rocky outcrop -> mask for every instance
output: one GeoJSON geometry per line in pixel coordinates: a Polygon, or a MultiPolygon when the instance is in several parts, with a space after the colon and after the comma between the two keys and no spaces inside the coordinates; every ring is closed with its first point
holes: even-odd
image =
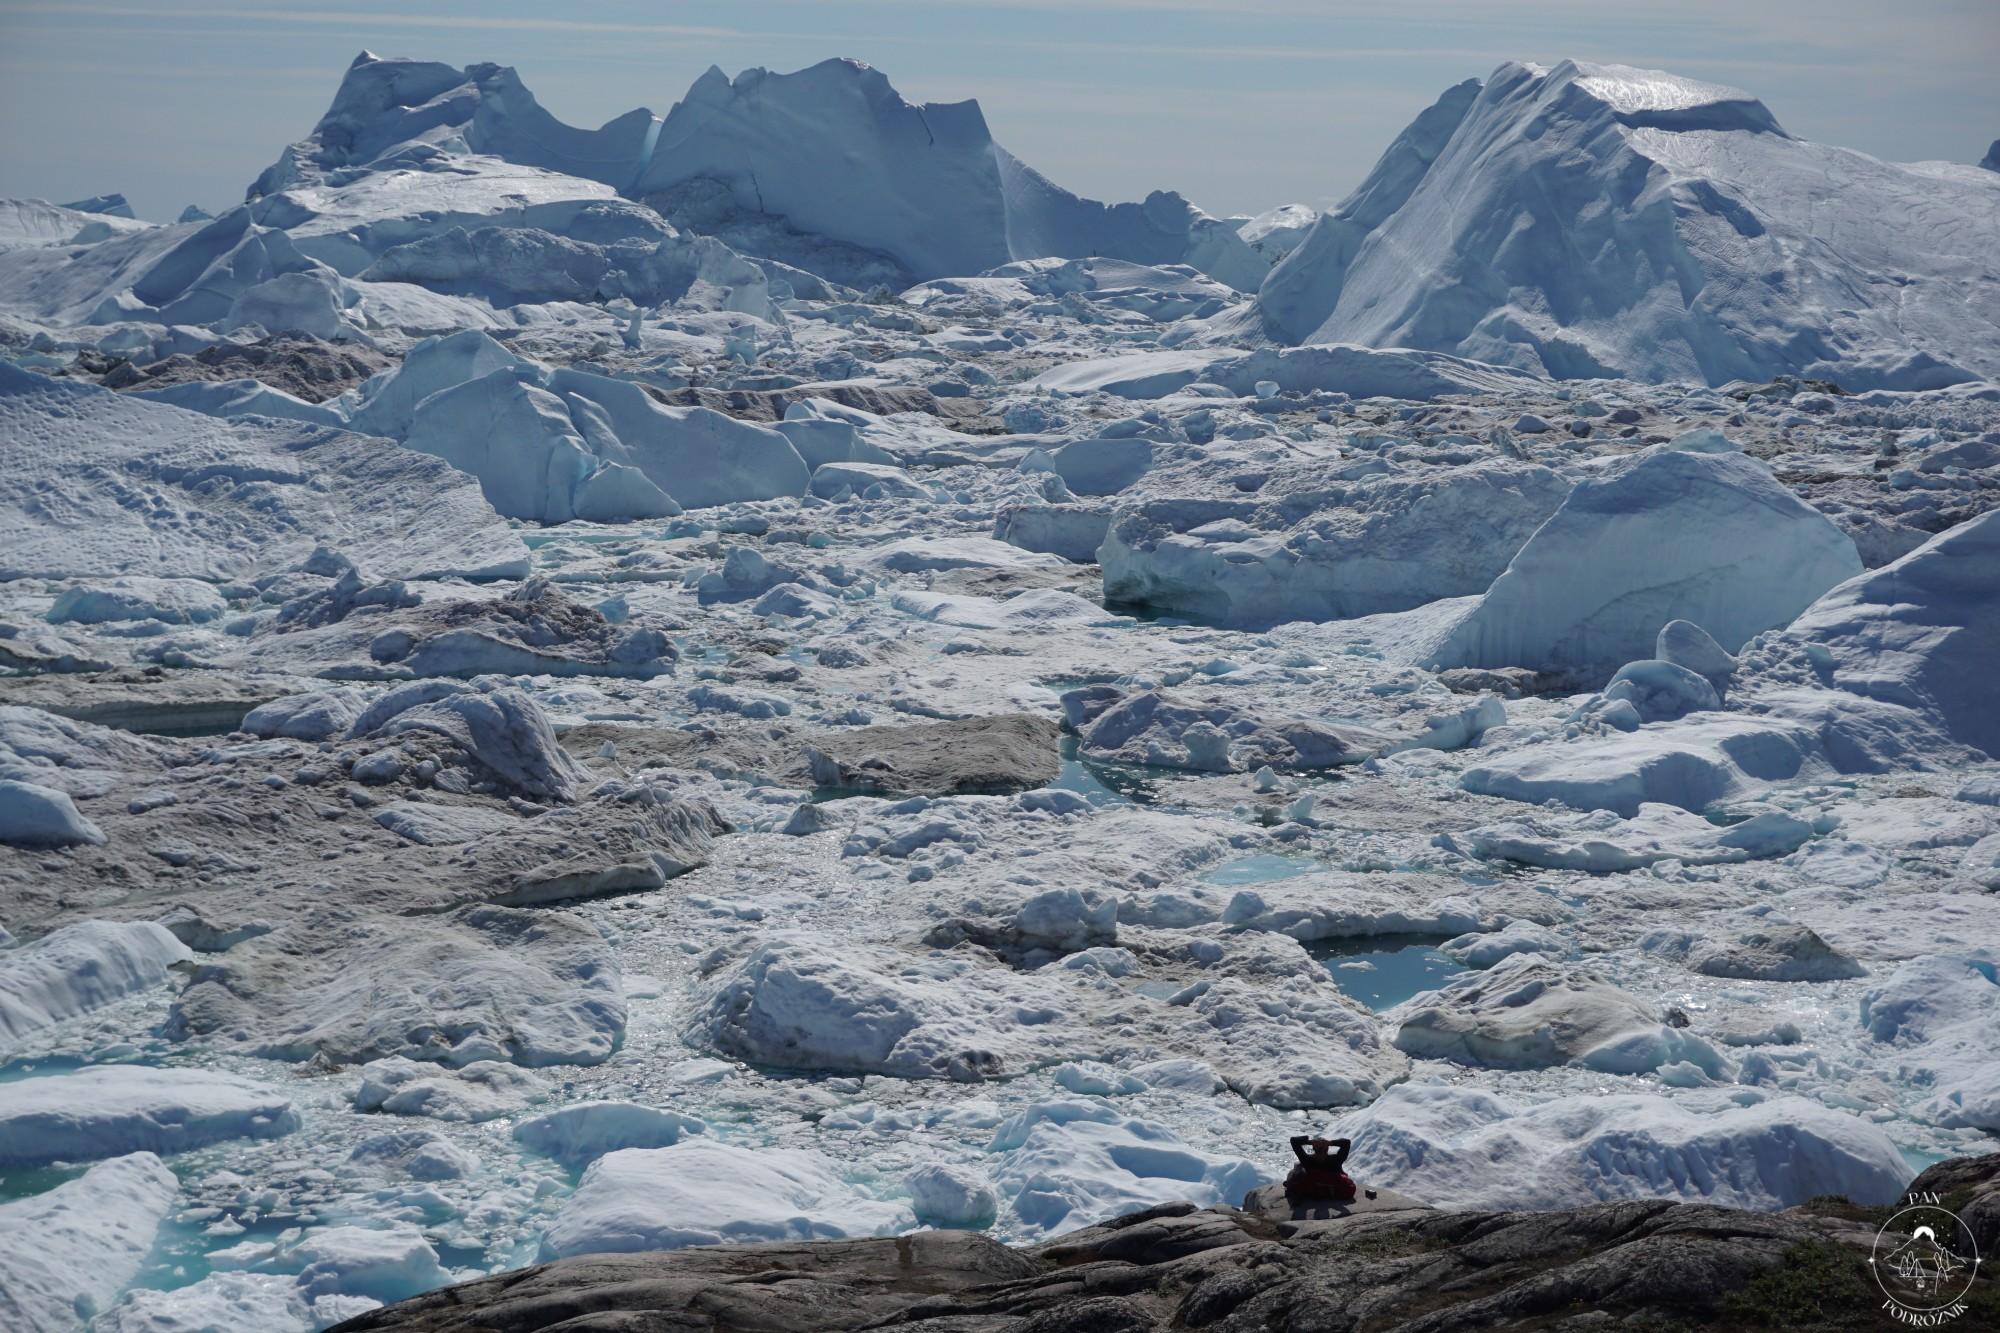
{"type": "MultiPolygon", "coordinates": [[[[673,1252],[582,1256],[437,1291],[339,1325],[340,1331],[634,1333],[638,1330],[825,1330],[894,1327],[963,1333],[1133,1333],[1151,1329],[1312,1330],[1580,1329],[1585,1327],[1840,1328],[1873,1326],[1881,1300],[1868,1275],[1868,1247],[1893,1208],[1870,1209],[1827,1198],[1777,1215],[1647,1199],[1570,1210],[1514,1213],[1441,1211],[1388,1195],[1349,1206],[1293,1211],[1269,1188],[1251,1195],[1246,1210],[1163,1205],[1029,1249],[1010,1249],[977,1234],[935,1230],[886,1239],[707,1247],[673,1252]]],[[[1913,1181],[1912,1192],[1935,1191],[1977,1231],[2000,1206],[2000,1154],[1942,1162],[1913,1181]]],[[[2000,1288],[1983,1278],[1966,1299],[1968,1328],[2000,1316],[2000,1288]]]]}

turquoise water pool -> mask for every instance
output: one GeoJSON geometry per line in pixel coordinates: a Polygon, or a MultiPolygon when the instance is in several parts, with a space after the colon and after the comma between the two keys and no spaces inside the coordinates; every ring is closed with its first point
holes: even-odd
{"type": "Polygon", "coordinates": [[[1231,886],[1273,882],[1308,874],[1326,867],[1313,858],[1262,853],[1227,862],[1208,871],[1201,878],[1206,882],[1218,885],[1231,886]]]}
{"type": "Polygon", "coordinates": [[[1468,968],[1440,952],[1436,938],[1378,937],[1329,942],[1308,946],[1310,952],[1324,963],[1342,992],[1376,1012],[1387,1010],[1422,992],[1435,989],[1468,968]]]}

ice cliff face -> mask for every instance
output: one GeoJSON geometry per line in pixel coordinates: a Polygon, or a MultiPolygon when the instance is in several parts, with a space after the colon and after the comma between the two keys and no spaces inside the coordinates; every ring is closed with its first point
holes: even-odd
{"type": "MultiPolygon", "coordinates": [[[[380,58],[364,52],[350,67],[327,113],[307,138],[291,146],[249,189],[253,200],[304,190],[310,203],[369,174],[432,172],[449,160],[480,158],[573,179],[569,198],[588,199],[587,180],[644,201],[687,229],[719,237],[745,253],[773,258],[849,284],[896,286],[943,275],[970,275],[1019,259],[1105,255],[1147,263],[1189,263],[1241,290],[1254,290],[1269,266],[1228,224],[1209,217],[1173,193],[1156,192],[1143,203],[1107,205],[1063,191],[994,143],[976,101],[915,105],[902,99],[882,73],[852,60],[829,60],[789,75],[753,68],[732,80],[713,67],[662,120],[636,109],[592,131],[566,125],[543,109],[512,68],[380,58]]],[[[552,203],[548,180],[508,186],[531,206],[552,203]]]]}
{"type": "Polygon", "coordinates": [[[1724,381],[1789,373],[1832,378],[1851,388],[1929,388],[1995,374],[2000,364],[2000,178],[1966,168],[1897,165],[1790,137],[1761,103],[1744,92],[1659,72],[1565,61],[1551,68],[1506,63],[1483,84],[1458,84],[1400,135],[1362,186],[1309,233],[1264,282],[1258,301],[1266,332],[1290,343],[1350,342],[1440,350],[1566,376],[1724,381]]]}
{"type": "Polygon", "coordinates": [[[789,75],[751,69],[732,81],[712,67],[667,116],[655,154],[633,193],[695,230],[713,232],[750,253],[766,253],[842,280],[914,280],[979,273],[1016,259],[1105,255],[1147,263],[1189,263],[1242,290],[1256,286],[1266,265],[1231,228],[1169,193],[1156,192],[1142,204],[1106,205],[1060,189],[994,142],[976,101],[917,105],[904,101],[881,72],[852,60],[829,60],[789,75]]]}

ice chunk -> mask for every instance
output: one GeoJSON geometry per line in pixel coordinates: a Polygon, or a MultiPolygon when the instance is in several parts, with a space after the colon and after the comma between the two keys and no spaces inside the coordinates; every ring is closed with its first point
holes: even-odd
{"type": "Polygon", "coordinates": [[[444,1284],[450,1279],[435,1250],[416,1229],[408,1227],[377,1228],[351,1225],[314,1228],[251,1265],[257,1272],[293,1274],[298,1291],[308,1302],[330,1296],[360,1297],[379,1302],[395,1302],[444,1284]]]}
{"type": "Polygon", "coordinates": [[[573,1168],[581,1167],[609,1152],[625,1149],[652,1149],[674,1146],[686,1135],[705,1133],[707,1126],[701,1119],[637,1103],[614,1101],[590,1101],[570,1104],[554,1111],[518,1122],[513,1131],[515,1139],[533,1151],[556,1159],[573,1168]]]}
{"type": "Polygon", "coordinates": [[[1917,1116],[1946,1127],[2000,1131],[2000,972],[1989,952],[1912,959],[1861,997],[1861,1026],[1874,1041],[1894,1047],[1900,1054],[1902,1079],[1934,1093],[1914,1107],[1917,1116]]]}
{"type": "Polygon", "coordinates": [[[194,579],[127,576],[114,579],[75,584],[59,595],[46,617],[52,623],[100,624],[107,622],[151,619],[170,624],[193,624],[216,620],[228,610],[227,603],[211,584],[194,579]]]}
{"type": "Polygon", "coordinates": [[[1053,1073],[1054,1081],[1067,1091],[1083,1096],[1109,1097],[1134,1094],[1145,1090],[1150,1086],[1138,1077],[1099,1062],[1072,1062],[1057,1066],[1053,1073]]]}
{"type": "Polygon", "coordinates": [[[872,1200],[843,1179],[829,1159],[811,1150],[750,1147],[695,1137],[667,1148],[618,1150],[604,1155],[592,1164],[541,1243],[544,1260],[580,1254],[671,1249],[728,1242],[831,1239],[889,1234],[910,1228],[916,1219],[907,1205],[872,1200]]]}
{"type": "Polygon", "coordinates": [[[943,1229],[982,1230],[992,1225],[997,1218],[998,1198],[991,1185],[982,1177],[964,1168],[935,1164],[917,1168],[904,1177],[917,1221],[925,1225],[943,1229]]]}
{"type": "Polygon", "coordinates": [[[426,338],[412,345],[399,365],[377,374],[342,398],[352,430],[402,439],[408,434],[417,405],[433,394],[504,369],[533,365],[474,328],[450,334],[426,338]]]}
{"type": "Polygon", "coordinates": [[[1252,1103],[1291,1110],[1366,1104],[1409,1073],[1406,1059],[1384,1041],[1377,1020],[1339,992],[1329,976],[1314,963],[1310,972],[1276,988],[1257,986],[1235,977],[1197,983],[1187,1006],[1190,1018],[1178,1034],[1213,1067],[1231,1089],[1252,1103]]]}
{"type": "Polygon", "coordinates": [[[995,538],[1029,551],[1053,554],[1075,563],[1095,563],[1113,517],[1107,510],[1087,506],[1022,504],[1003,507],[996,516],[993,532],[995,538]]]}
{"type": "MultiPolygon", "coordinates": [[[[577,496],[598,469],[600,461],[574,429],[562,400],[523,377],[528,373],[512,366],[434,394],[419,404],[404,442],[410,449],[435,456],[478,478],[484,497],[504,516],[560,524],[577,517],[577,496]]],[[[664,496],[656,496],[652,505],[617,517],[628,519],[665,516],[675,512],[664,496]]]]}
{"type": "Polygon", "coordinates": [[[549,1094],[552,1086],[539,1076],[500,1061],[479,1059],[456,1069],[442,1069],[397,1055],[370,1062],[362,1067],[362,1082],[354,1096],[356,1111],[409,1116],[421,1116],[448,1122],[481,1122],[514,1113],[549,1094]]]}
{"type": "MultiPolygon", "coordinates": [[[[358,657],[365,647],[367,664],[358,671],[475,678],[491,675],[614,676],[645,678],[670,672],[678,651],[661,629],[612,622],[597,608],[572,600],[547,579],[533,577],[498,598],[471,597],[415,604],[403,596],[387,597],[389,614],[365,618],[352,630],[344,628],[328,636],[336,646],[358,657]]],[[[480,681],[477,688],[497,699],[508,697],[494,681],[480,681]]],[[[357,737],[374,730],[373,725],[353,731],[357,737]]]]}
{"type": "Polygon", "coordinates": [[[902,468],[879,463],[842,461],[823,464],[813,471],[809,485],[812,494],[825,500],[853,496],[868,499],[930,499],[930,492],[910,478],[902,468]]]}
{"type": "Polygon", "coordinates": [[[1659,1096],[1593,1093],[1527,1106],[1468,1087],[1406,1085],[1339,1123],[1337,1132],[1354,1140],[1348,1172],[1371,1184],[1472,1209],[1557,1209],[1611,1200],[1664,1198],[1762,1210],[1794,1206],[1820,1194],[1843,1195],[1865,1205],[1895,1200],[1912,1173],[1883,1132],[1872,1123],[1797,1097],[1778,1098],[1710,1113],[1693,1112],[1659,1096]]]}
{"type": "Polygon", "coordinates": [[[205,1070],[121,1065],[92,1067],[72,1073],[47,1075],[13,1082],[0,1106],[0,1165],[40,1165],[58,1161],[89,1161],[136,1152],[173,1153],[235,1138],[277,1138],[295,1131],[301,1122],[289,1099],[274,1089],[234,1075],[205,1070]]]}
{"type": "Polygon", "coordinates": [[[1441,952],[1471,968],[1488,968],[1515,954],[1535,953],[1559,957],[1566,952],[1564,945],[1550,930],[1531,921],[1514,921],[1496,931],[1467,933],[1447,941],[1438,947],[1441,952]]]}
{"type": "Polygon", "coordinates": [[[1683,959],[1692,970],[1707,976],[1769,981],[1814,982],[1847,979],[1866,975],[1868,970],[1849,956],[1832,947],[1810,928],[1794,924],[1775,923],[1726,934],[1704,936],[1669,929],[1654,932],[1640,941],[1642,949],[1683,959]]]}
{"type": "Polygon", "coordinates": [[[1146,1063],[1133,1068],[1131,1073],[1153,1089],[1208,1094],[1224,1091],[1226,1085],[1212,1066],[1203,1061],[1185,1058],[1172,1058],[1146,1063]]]}
{"type": "Polygon", "coordinates": [[[281,273],[238,291],[218,326],[229,331],[249,326],[271,333],[302,333],[325,340],[349,339],[366,340],[368,335],[346,313],[359,298],[334,270],[322,266],[300,271],[281,273]]]}
{"type": "Polygon", "coordinates": [[[1680,666],[1704,678],[1719,695],[1726,690],[1735,673],[1737,663],[1705,630],[1689,621],[1677,619],[1663,625],[1655,642],[1655,658],[1680,666]]]}
{"type": "Polygon", "coordinates": [[[30,944],[0,953],[0,1047],[12,1044],[38,1030],[165,981],[171,966],[194,956],[173,934],[159,924],[89,921],[62,927],[30,944]]]}
{"type": "Polygon", "coordinates": [[[319,691],[281,697],[251,710],[242,721],[240,729],[260,737],[284,736],[307,741],[331,740],[345,735],[361,713],[362,706],[357,696],[350,691],[319,691]]]}
{"type": "Polygon", "coordinates": [[[670,303],[682,310],[713,309],[739,312],[766,320],[781,319],[772,302],[768,278],[761,269],[712,237],[673,234],[662,226],[660,236],[633,236],[603,243],[578,235],[583,232],[607,237],[612,228],[601,226],[615,216],[633,232],[660,225],[640,210],[605,205],[584,209],[566,220],[558,210],[543,210],[543,221],[571,235],[529,225],[456,225],[389,248],[357,275],[367,283],[416,283],[434,291],[479,298],[498,308],[556,302],[593,302],[614,291],[644,308],[670,303]]]}
{"type": "Polygon", "coordinates": [[[1396,738],[1363,727],[1268,715],[1227,702],[1200,704],[1162,690],[1145,690],[1113,699],[1079,730],[1083,752],[1096,760],[1216,772],[1230,772],[1268,766],[1277,769],[1325,769],[1361,763],[1393,746],[1396,738]]]}
{"type": "Polygon", "coordinates": [[[530,695],[516,688],[500,687],[449,693],[409,705],[375,723],[367,734],[391,737],[420,733],[433,734],[454,742],[488,771],[505,788],[528,796],[563,801],[571,799],[585,772],[559,744],[546,714],[530,695]]]}
{"type": "Polygon", "coordinates": [[[1663,660],[1652,659],[1626,663],[1616,671],[1599,697],[1606,701],[1629,702],[1642,722],[1674,720],[1691,712],[1712,711],[1720,707],[1718,695],[1707,679],[1688,668],[1663,660]]]}
{"type": "Polygon", "coordinates": [[[348,424],[337,409],[321,403],[309,402],[252,378],[217,381],[195,380],[156,389],[131,390],[132,397],[223,418],[257,416],[296,421],[315,426],[345,428],[348,424]]]}
{"type": "Polygon", "coordinates": [[[1988,891],[2000,891],[2000,833],[1987,835],[1967,850],[1960,862],[1957,874],[1988,891]]]}
{"type": "Polygon", "coordinates": [[[1906,707],[1936,719],[1953,739],[2000,758],[2000,709],[1993,704],[1992,664],[2000,659],[2000,512],[1984,514],[1939,534],[1897,561],[1855,577],[1826,593],[1793,621],[1782,636],[1824,654],[1831,684],[1840,689],[1906,707]]]}
{"type": "Polygon", "coordinates": [[[1062,589],[1042,588],[1019,592],[997,603],[989,597],[908,590],[895,592],[889,601],[896,609],[932,623],[956,627],[1004,630],[1015,626],[1047,630],[1065,622],[1080,627],[1130,624],[1128,619],[1113,614],[1074,593],[1062,589]]]}
{"type": "Polygon", "coordinates": [[[702,407],[677,407],[658,402],[635,383],[563,368],[548,376],[549,391],[561,397],[589,447],[608,461],[633,468],[681,506],[695,508],[805,494],[809,471],[789,440],[779,432],[702,407]]]}
{"type": "Polygon", "coordinates": [[[1431,667],[1522,667],[1573,672],[1582,679],[1602,679],[1623,663],[1647,658],[1666,622],[1687,618],[1705,627],[1724,648],[1734,649],[1760,631],[1787,624],[1823,592],[1861,570],[1852,539],[1778,483],[1765,464],[1736,453],[1694,453],[1671,448],[1651,453],[1613,476],[1581,483],[1520,551],[1484,595],[1423,657],[1431,667]]]}
{"type": "Polygon", "coordinates": [[[1501,960],[1487,970],[1461,973],[1438,990],[1422,993],[1388,1013],[1396,1028],[1394,1043],[1409,1054],[1495,1068],[1541,1068],[1574,1062],[1609,1073],[1637,1073],[1688,1060],[1713,1075],[1723,1069],[1722,1057],[1697,1036],[1667,1024],[1657,1012],[1594,973],[1535,954],[1520,953],[1501,960]]]}
{"type": "Polygon", "coordinates": [[[62,205],[60,207],[79,212],[105,215],[131,220],[135,218],[132,208],[124,195],[118,192],[111,192],[62,205]]]}
{"type": "Polygon", "coordinates": [[[0,705],[0,778],[56,789],[80,800],[102,796],[133,773],[163,768],[163,754],[152,742],[131,733],[62,717],[34,708],[0,705]]]}
{"type": "Polygon", "coordinates": [[[1894,863],[1883,853],[1863,843],[1841,838],[1823,838],[1806,844],[1786,860],[1786,864],[1805,875],[1809,882],[1846,889],[1866,889],[1880,883],[1890,875],[1894,863]]]}
{"type": "Polygon", "coordinates": [[[1130,487],[1151,469],[1155,460],[1155,446],[1147,440],[1131,437],[1072,440],[1046,452],[1034,451],[1019,466],[1022,471],[1047,471],[1061,477],[1068,490],[1077,495],[1097,497],[1116,494],[1130,487]]]}
{"type": "Polygon", "coordinates": [[[30,1333],[74,1329],[108,1307],[138,1272],[153,1247],[159,1227],[175,1203],[179,1186],[174,1174],[152,1153],[141,1152],[96,1164],[79,1177],[39,1194],[0,1203],[0,1325],[30,1333]]]}
{"type": "Polygon", "coordinates": [[[703,1040],[724,1054],[774,1066],[972,1081],[1033,1066],[1046,1056],[1042,1031],[1021,1021],[1042,1022],[1041,1006],[1007,976],[972,969],[963,961],[942,955],[907,959],[850,948],[820,948],[801,940],[778,938],[759,947],[742,962],[718,977],[694,1025],[703,1040]]]}
{"type": "Polygon", "coordinates": [[[1602,873],[1633,869],[1670,859],[1693,865],[1729,863],[1782,856],[1794,851],[1814,835],[1811,825],[1782,812],[1768,811],[1724,827],[1670,805],[1642,803],[1633,817],[1623,820],[1607,809],[1580,815],[1541,813],[1436,837],[1439,845],[1457,847],[1478,856],[1538,866],[1602,873]]]}
{"type": "Polygon", "coordinates": [[[1070,363],[1043,373],[1032,384],[1059,394],[1104,393],[1127,399],[1162,398],[1201,383],[1221,385],[1239,396],[1250,396],[1260,381],[1274,383],[1283,392],[1307,394],[1319,391],[1346,393],[1355,398],[1384,397],[1425,401],[1448,395],[1533,387],[1537,377],[1517,370],[1441,354],[1397,348],[1372,348],[1341,344],[1259,350],[1248,353],[1225,349],[1140,352],[1070,363]]]}
{"type": "Polygon", "coordinates": [[[1816,736],[1805,728],[1776,719],[1720,716],[1643,726],[1628,734],[1528,747],[1501,755],[1462,774],[1461,785],[1469,791],[1539,804],[1553,799],[1578,810],[1611,810],[1631,819],[1646,803],[1660,803],[1698,812],[1720,799],[1753,793],[1761,784],[1786,780],[1814,770],[1820,761],[1816,736]]]}
{"type": "Polygon", "coordinates": [[[63,791],[15,780],[0,780],[0,843],[22,848],[54,848],[85,844],[102,845],[107,837],[98,826],[79,813],[69,795],[63,791]]]}
{"type": "Polygon", "coordinates": [[[1159,500],[1118,512],[1099,549],[1107,598],[1183,611],[1223,625],[1260,627],[1292,620],[1332,620],[1396,610],[1484,591],[1563,502],[1570,485],[1549,469],[1515,464],[1484,464],[1412,475],[1380,477],[1314,494],[1315,510],[1299,519],[1288,504],[1248,515],[1239,523],[1217,522],[1211,502],[1159,500]]]}
{"type": "Polygon", "coordinates": [[[627,112],[596,131],[567,126],[543,109],[512,68],[485,63],[461,69],[435,62],[383,57],[364,51],[348,68],[330,106],[308,137],[294,144],[252,185],[252,197],[323,180],[328,172],[371,161],[398,146],[422,144],[446,130],[471,153],[621,187],[629,182],[654,131],[654,118],[642,111],[627,112]]]}
{"type": "MultiPolygon", "coordinates": [[[[91,1326],[94,1333],[206,1333],[210,1330],[255,1329],[260,1333],[312,1333],[361,1310],[331,1303],[316,1308],[307,1302],[294,1276],[219,1271],[189,1285],[169,1290],[135,1289],[91,1326]]],[[[376,1302],[362,1301],[359,1309],[372,1308],[376,1302]]]]}
{"type": "Polygon", "coordinates": [[[393,1131],[368,1137],[355,1145],[346,1158],[350,1164],[420,1181],[463,1179],[477,1169],[478,1159],[435,1130],[419,1128],[393,1131]]]}
{"type": "Polygon", "coordinates": [[[993,1176],[1000,1195],[1020,1226],[1040,1235],[1057,1235],[1151,1205],[1184,1200],[1200,1205],[1239,1204],[1251,1190],[1275,1178],[1271,1168],[1240,1158],[1202,1152],[1184,1143],[1164,1124],[1124,1116],[1101,1102],[1037,1103],[998,1126],[987,1150],[999,1157],[993,1176]]]}
{"type": "Polygon", "coordinates": [[[1275,261],[1294,248],[1320,216],[1319,211],[1306,204],[1285,204],[1273,208],[1238,222],[1237,233],[1254,249],[1275,261]]]}
{"type": "Polygon", "coordinates": [[[991,538],[974,536],[922,536],[900,539],[867,552],[867,563],[892,572],[911,574],[961,570],[999,571],[1059,569],[1061,563],[1046,556],[1040,556],[991,538]]]}

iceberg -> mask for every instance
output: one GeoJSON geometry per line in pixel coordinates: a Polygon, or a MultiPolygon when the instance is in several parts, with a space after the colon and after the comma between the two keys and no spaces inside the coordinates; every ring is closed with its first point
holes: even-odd
{"type": "Polygon", "coordinates": [[[1823,593],[1861,570],[1854,543],[1829,520],[1780,485],[1764,463],[1741,454],[1668,447],[1647,454],[1614,475],[1580,483],[1471,607],[1422,658],[1434,668],[1515,666],[1568,671],[1581,680],[1602,680],[1627,663],[1651,659],[1662,628],[1673,620],[1689,620],[1705,629],[1724,650],[1733,651],[1758,632],[1786,625],[1823,593]]]}
{"type": "Polygon", "coordinates": [[[1565,60],[1551,67],[1505,63],[1483,82],[1456,85],[1402,133],[1359,189],[1314,225],[1262,283],[1257,301],[1264,328],[1280,341],[1431,349],[1570,378],[1765,382],[1780,373],[1834,380],[1851,389],[1926,389],[1999,375],[2000,176],[1896,164],[1795,138],[1749,93],[1662,72],[1565,60]]]}
{"type": "Polygon", "coordinates": [[[977,102],[911,104],[900,97],[882,73],[854,60],[829,60],[787,75],[751,68],[732,80],[712,66],[666,116],[650,159],[629,192],[686,228],[718,236],[740,252],[764,255],[850,285],[908,285],[935,277],[978,274],[1016,260],[1103,255],[1148,264],[1187,263],[1242,291],[1255,287],[1268,266],[1226,222],[1206,216],[1173,193],[1156,192],[1141,204],[1107,205],[1063,191],[994,142],[977,102]]]}

